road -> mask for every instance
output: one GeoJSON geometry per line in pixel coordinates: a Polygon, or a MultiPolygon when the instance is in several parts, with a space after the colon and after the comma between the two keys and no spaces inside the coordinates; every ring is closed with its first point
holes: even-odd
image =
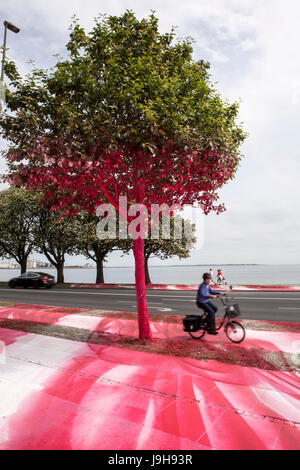
{"type": "MultiPolygon", "coordinates": [[[[23,288],[10,289],[3,284],[0,288],[0,301],[6,301],[37,304],[54,306],[116,310],[132,312],[136,311],[135,289],[115,289],[61,288],[55,287],[50,290],[21,289],[23,288]]],[[[240,318],[273,321],[300,322],[300,292],[238,292],[232,292],[234,303],[238,303],[242,314],[240,318]]],[[[183,291],[147,290],[147,296],[149,313],[157,313],[177,315],[195,314],[199,312],[195,304],[196,291],[183,291]]],[[[217,316],[222,316],[222,309],[221,302],[216,300],[219,310],[217,316]]]]}

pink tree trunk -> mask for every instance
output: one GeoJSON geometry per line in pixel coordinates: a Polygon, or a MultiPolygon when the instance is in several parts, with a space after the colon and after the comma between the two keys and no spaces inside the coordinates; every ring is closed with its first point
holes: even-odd
{"type": "MultiPolygon", "coordinates": [[[[144,250],[144,238],[146,230],[146,217],[143,208],[141,208],[140,215],[141,222],[140,223],[140,236],[136,239],[133,240],[133,250],[135,261],[135,270],[136,292],[138,316],[139,334],[139,339],[144,340],[152,340],[152,336],[149,322],[148,313],[146,293],[144,250]]],[[[138,170],[136,177],[136,204],[143,204],[144,200],[145,190],[144,184],[140,180],[140,170],[138,170]]]]}
{"type": "Polygon", "coordinates": [[[152,336],[149,322],[147,305],[146,290],[145,277],[144,254],[144,238],[139,238],[133,241],[133,250],[135,261],[135,271],[136,291],[137,305],[138,315],[139,335],[139,339],[144,340],[152,340],[152,336]]]}

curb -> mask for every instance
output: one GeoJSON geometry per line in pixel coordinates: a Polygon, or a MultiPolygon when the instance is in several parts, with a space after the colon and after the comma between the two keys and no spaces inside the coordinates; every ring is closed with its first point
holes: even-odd
{"type": "MultiPolygon", "coordinates": [[[[16,310],[27,312],[25,317],[29,320],[31,316],[35,317],[37,313],[42,317],[34,320],[39,321],[46,322],[47,315],[54,315],[53,320],[56,314],[60,317],[72,315],[90,315],[96,317],[108,316],[114,318],[137,320],[137,311],[128,311],[105,309],[74,307],[66,307],[43,304],[35,304],[19,302],[12,302],[8,305],[1,305],[0,303],[0,320],[7,318],[14,319],[13,315],[2,317],[1,312],[16,310]]],[[[277,330],[300,333],[300,322],[294,322],[267,320],[250,319],[239,317],[239,321],[247,322],[248,328],[256,330],[256,329],[268,331],[277,330]]],[[[181,324],[185,314],[180,314],[176,315],[160,313],[148,313],[149,319],[151,321],[166,323],[177,323],[181,324]]]]}
{"type": "MultiPolygon", "coordinates": [[[[300,292],[300,285],[293,285],[295,286],[287,285],[232,285],[232,291],[277,291],[296,292],[300,292]]],[[[199,288],[199,284],[189,284],[185,285],[177,284],[147,284],[145,289],[162,290],[188,290],[195,291],[199,288]]],[[[135,289],[135,284],[93,284],[78,283],[74,284],[71,284],[70,288],[94,288],[121,289],[135,289]]],[[[221,290],[228,290],[228,286],[220,286],[212,285],[212,287],[221,290]]]]}

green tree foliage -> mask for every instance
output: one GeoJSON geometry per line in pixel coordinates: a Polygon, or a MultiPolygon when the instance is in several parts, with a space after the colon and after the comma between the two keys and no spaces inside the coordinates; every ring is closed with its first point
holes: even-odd
{"type": "Polygon", "coordinates": [[[40,206],[35,206],[35,223],[32,228],[32,238],[33,236],[35,250],[39,253],[45,255],[48,260],[57,269],[57,283],[64,283],[64,270],[65,256],[68,255],[78,254],[78,232],[80,229],[80,222],[77,217],[67,218],[62,217],[59,212],[52,212],[40,206]]]}
{"type": "Polygon", "coordinates": [[[104,283],[104,274],[103,269],[104,263],[108,254],[114,251],[128,252],[132,248],[130,240],[119,239],[119,228],[116,222],[116,233],[110,238],[100,240],[97,234],[97,224],[99,220],[97,216],[86,213],[82,213],[77,216],[80,220],[80,224],[77,236],[77,248],[79,252],[89,259],[93,260],[96,264],[96,278],[95,282],[98,284],[104,283]]]}
{"type": "Polygon", "coordinates": [[[0,191],[0,256],[4,258],[12,258],[21,266],[21,274],[26,272],[28,258],[34,247],[34,242],[32,234],[32,230],[35,223],[35,216],[33,208],[36,204],[37,198],[35,193],[27,191],[23,189],[15,188],[0,191]]]}
{"type": "Polygon", "coordinates": [[[75,217],[68,219],[62,218],[59,213],[50,212],[41,205],[41,193],[36,191],[29,191],[25,189],[13,187],[0,192],[0,256],[4,258],[14,258],[21,267],[21,273],[26,272],[28,256],[35,251],[45,255],[50,263],[57,268],[57,282],[60,283],[64,282],[64,263],[66,254],[78,254],[78,240],[77,238],[80,225],[79,219],[75,217]]]}
{"type": "Polygon", "coordinates": [[[190,255],[190,251],[196,242],[195,231],[195,225],[177,215],[166,219],[165,224],[162,223],[162,218],[160,218],[158,227],[157,228],[157,239],[149,237],[145,242],[144,257],[145,255],[145,276],[147,284],[151,283],[149,268],[149,261],[150,257],[157,257],[164,260],[170,257],[176,256],[180,259],[188,258],[190,255]],[[181,225],[181,231],[182,235],[180,238],[176,238],[176,231],[174,228],[174,224],[178,224],[177,227],[181,225]],[[165,235],[163,232],[164,229],[165,235]]]}
{"type": "Polygon", "coordinates": [[[119,195],[133,191],[133,168],[136,158],[143,161],[140,171],[148,180],[144,202],[191,204],[198,201],[208,210],[222,210],[222,205],[216,205],[217,189],[234,176],[240,159],[239,147],[246,135],[237,121],[238,103],[229,103],[221,97],[210,80],[209,63],[202,61],[194,62],[192,58],[192,39],[176,40],[174,28],[170,33],[160,34],[158,30],[158,19],[152,14],[148,19],[138,20],[131,11],[119,17],[103,15],[98,18],[92,31],[88,34],[74,20],[67,48],[70,57],[66,60],[59,60],[52,70],[35,69],[23,81],[12,62],[6,63],[6,73],[14,90],[7,93],[7,103],[10,110],[15,112],[0,117],[1,134],[11,143],[10,151],[6,153],[14,181],[34,185],[42,185],[46,190],[47,202],[68,210],[73,202],[78,209],[89,208],[93,211],[95,204],[107,201],[108,197],[115,201],[119,195]],[[92,185],[90,180],[78,177],[84,175],[85,163],[98,174],[92,163],[98,163],[98,170],[104,170],[100,155],[105,153],[107,169],[119,180],[116,188],[106,177],[102,185],[95,179],[98,190],[92,185]],[[111,160],[110,149],[124,153],[119,158],[111,160]],[[158,187],[165,188],[164,192],[157,191],[158,187]]]}

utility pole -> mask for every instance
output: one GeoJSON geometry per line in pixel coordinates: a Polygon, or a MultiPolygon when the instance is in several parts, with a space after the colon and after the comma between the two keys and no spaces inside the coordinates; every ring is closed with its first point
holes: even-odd
{"type": "Polygon", "coordinates": [[[6,102],[5,101],[5,94],[4,75],[4,69],[5,61],[6,49],[7,33],[7,29],[8,29],[17,34],[20,30],[18,27],[9,22],[5,20],[4,23],[5,30],[4,31],[4,39],[2,55],[1,77],[0,88],[0,111],[2,106],[2,103],[6,102]]]}

